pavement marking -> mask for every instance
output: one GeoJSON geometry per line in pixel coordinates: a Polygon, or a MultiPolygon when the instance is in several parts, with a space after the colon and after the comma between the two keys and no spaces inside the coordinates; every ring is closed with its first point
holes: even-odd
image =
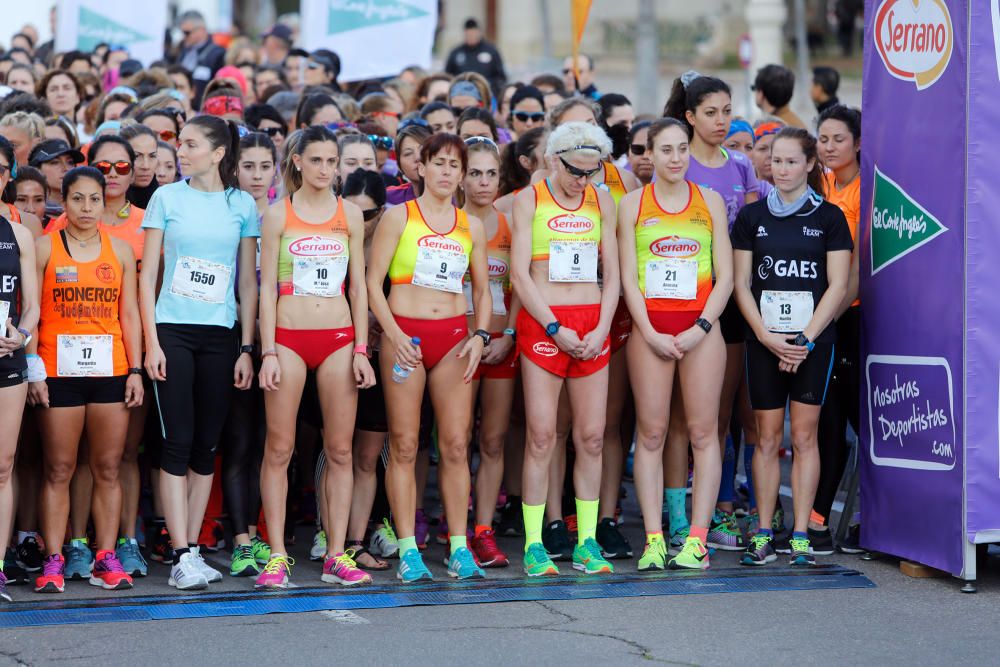
{"type": "Polygon", "coordinates": [[[371,622],[350,610],[324,610],[317,612],[322,616],[332,621],[343,624],[355,625],[364,624],[368,624],[371,622]]]}

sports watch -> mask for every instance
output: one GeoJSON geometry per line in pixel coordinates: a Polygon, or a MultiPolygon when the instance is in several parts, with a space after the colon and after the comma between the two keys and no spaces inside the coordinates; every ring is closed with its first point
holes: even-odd
{"type": "Polygon", "coordinates": [[[484,346],[489,345],[491,338],[490,333],[482,329],[477,329],[473,335],[479,337],[483,340],[484,346]]]}
{"type": "Polygon", "coordinates": [[[815,348],[815,344],[806,337],[804,333],[800,333],[794,338],[793,344],[806,347],[810,352],[815,348]]]}
{"type": "Polygon", "coordinates": [[[503,335],[509,336],[514,340],[516,340],[516,330],[512,328],[507,328],[503,330],[503,335]]]}
{"type": "Polygon", "coordinates": [[[25,329],[17,328],[17,330],[24,338],[22,344],[22,348],[27,348],[32,339],[31,332],[25,329]]]}
{"type": "Polygon", "coordinates": [[[700,328],[707,334],[712,330],[712,323],[704,318],[700,317],[695,320],[695,324],[700,328]]]}
{"type": "Polygon", "coordinates": [[[255,347],[254,345],[242,345],[240,348],[240,354],[244,354],[244,353],[248,354],[252,356],[254,351],[255,347]]]}
{"type": "Polygon", "coordinates": [[[561,323],[557,320],[546,325],[545,330],[546,334],[550,337],[554,337],[558,332],[561,327],[561,323]]]}

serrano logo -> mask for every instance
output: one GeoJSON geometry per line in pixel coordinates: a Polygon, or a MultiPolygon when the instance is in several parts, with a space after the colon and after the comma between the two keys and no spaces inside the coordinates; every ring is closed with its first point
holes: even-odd
{"type": "Polygon", "coordinates": [[[594,227],[593,221],[586,217],[573,214],[563,214],[550,219],[547,224],[549,228],[558,233],[583,234],[590,232],[594,227]]]}
{"type": "Polygon", "coordinates": [[[906,81],[913,81],[919,91],[931,86],[941,77],[949,64],[953,49],[954,33],[951,19],[945,0],[883,0],[878,9],[875,20],[874,40],[876,48],[887,70],[893,77],[906,81]]]}
{"type": "Polygon", "coordinates": [[[105,283],[110,283],[114,282],[116,275],[114,268],[110,263],[105,262],[99,265],[96,269],[96,277],[101,281],[105,283]]]}
{"type": "Polygon", "coordinates": [[[701,245],[699,241],[691,239],[674,236],[669,236],[658,239],[650,244],[650,251],[657,256],[668,258],[680,258],[693,256],[698,254],[701,249],[701,245]]]}
{"type": "Polygon", "coordinates": [[[446,252],[465,254],[464,248],[460,242],[438,235],[427,235],[419,239],[417,243],[419,247],[446,252]]]}
{"type": "Polygon", "coordinates": [[[335,239],[325,238],[318,236],[314,236],[306,238],[301,238],[289,244],[289,252],[294,255],[301,256],[322,256],[337,255],[343,253],[345,249],[344,244],[335,239]]]}
{"type": "Polygon", "coordinates": [[[488,268],[490,277],[502,277],[507,275],[509,270],[508,264],[502,259],[490,256],[492,257],[488,257],[488,268]]]}
{"type": "Polygon", "coordinates": [[[552,357],[558,355],[558,349],[555,344],[545,341],[540,341],[533,345],[532,349],[536,354],[547,357],[552,357]]]}

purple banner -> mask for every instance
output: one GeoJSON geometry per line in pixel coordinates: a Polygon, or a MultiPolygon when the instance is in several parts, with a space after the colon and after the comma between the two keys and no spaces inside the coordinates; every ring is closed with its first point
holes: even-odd
{"type": "Polygon", "coordinates": [[[972,2],[970,25],[968,173],[967,202],[967,391],[966,482],[967,534],[969,541],[980,542],[1000,540],[1000,435],[998,431],[998,411],[1000,404],[1000,318],[997,307],[997,286],[1000,282],[1000,262],[996,259],[1000,245],[1000,227],[997,223],[1000,195],[997,191],[996,143],[1000,132],[1000,0],[972,2]]]}
{"type": "Polygon", "coordinates": [[[866,36],[863,77],[862,206],[866,214],[860,235],[863,375],[861,458],[862,545],[872,549],[915,560],[959,575],[963,569],[963,413],[964,231],[967,3],[946,0],[866,0],[866,36]]]}

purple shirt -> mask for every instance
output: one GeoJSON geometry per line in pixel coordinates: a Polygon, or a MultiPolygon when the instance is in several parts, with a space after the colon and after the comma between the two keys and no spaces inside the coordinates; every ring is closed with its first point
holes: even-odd
{"type": "Polygon", "coordinates": [[[737,214],[746,202],[746,193],[759,193],[759,185],[751,160],[742,153],[721,149],[728,158],[724,166],[712,168],[704,166],[691,156],[686,179],[700,186],[713,190],[721,195],[726,205],[729,228],[731,232],[737,214]]]}
{"type": "Polygon", "coordinates": [[[386,189],[386,204],[387,208],[400,205],[410,200],[417,199],[412,183],[406,183],[399,186],[393,186],[386,189]]]}

